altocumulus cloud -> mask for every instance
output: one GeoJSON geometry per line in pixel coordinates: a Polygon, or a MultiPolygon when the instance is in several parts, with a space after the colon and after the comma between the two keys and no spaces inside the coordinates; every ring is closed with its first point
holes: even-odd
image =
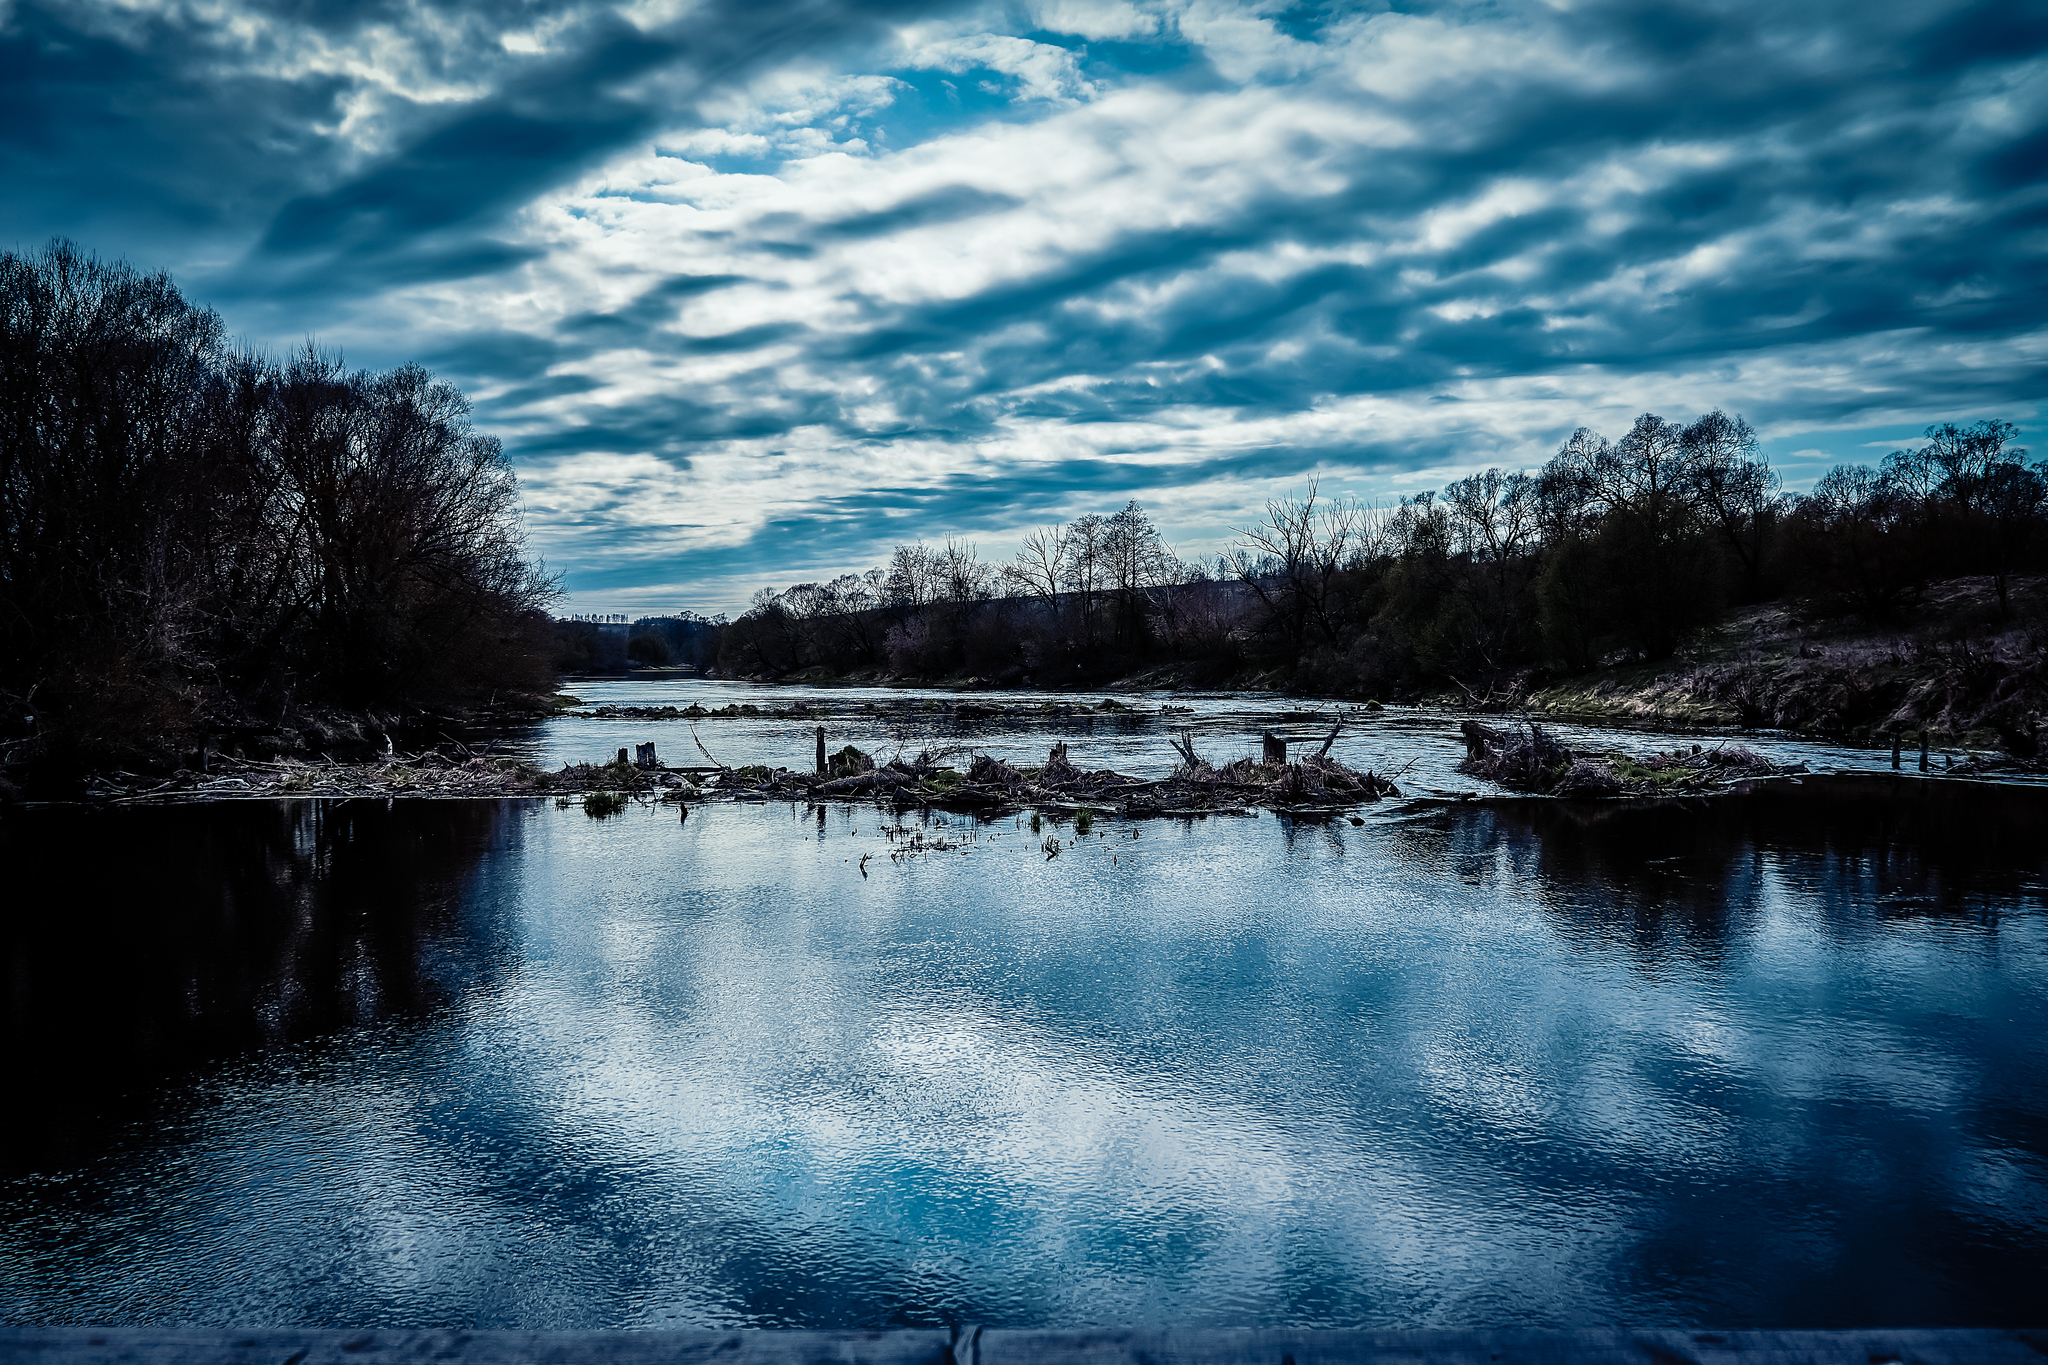
{"type": "Polygon", "coordinates": [[[1685,417],[1717,404],[1749,416],[1792,470],[1870,455],[1931,421],[1997,415],[2032,427],[2048,359],[2048,10],[1999,3],[1516,3],[1325,6],[1205,0],[1051,0],[1013,5],[649,0],[627,4],[18,1],[0,11],[0,159],[6,235],[22,247],[59,233],[177,275],[251,338],[286,346],[312,333],[368,364],[420,358],[470,390],[521,466],[535,540],[590,608],[732,607],[754,588],[867,565],[897,539],[963,533],[999,553],[1029,524],[1140,497],[1188,550],[1204,550],[1268,496],[1310,478],[1371,496],[1427,486],[1485,464],[1534,465],[1580,423],[1615,431],[1644,409],[1685,417]]]}

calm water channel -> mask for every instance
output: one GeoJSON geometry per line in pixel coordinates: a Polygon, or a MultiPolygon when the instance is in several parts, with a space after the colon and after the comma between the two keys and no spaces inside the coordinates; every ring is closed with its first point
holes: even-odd
{"type": "Polygon", "coordinates": [[[1050,859],[1016,820],[893,825],[872,809],[753,806],[635,810],[603,822],[547,802],[302,802],[12,814],[0,822],[0,855],[20,896],[4,912],[10,1100],[0,1192],[0,1316],[20,1322],[598,1327],[986,1324],[1826,1326],[2032,1322],[2048,1275],[2048,849],[2041,798],[1950,784],[1940,801],[1867,778],[1836,792],[1654,808],[1382,804],[1361,827],[1251,818],[1099,825],[1050,859]]]}

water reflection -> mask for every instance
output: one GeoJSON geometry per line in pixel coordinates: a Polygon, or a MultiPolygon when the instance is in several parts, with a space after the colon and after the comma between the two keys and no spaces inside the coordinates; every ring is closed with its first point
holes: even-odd
{"type": "Polygon", "coordinates": [[[492,898],[473,894],[479,861],[516,848],[522,822],[516,808],[491,802],[302,801],[169,808],[36,812],[0,822],[0,860],[14,886],[40,889],[15,903],[4,932],[10,1062],[18,1111],[37,1115],[35,1122],[4,1125],[4,1168],[11,1173],[48,1165],[94,1145],[169,1074],[252,1049],[280,1045],[391,1016],[425,1013],[488,980],[503,966],[473,920],[492,898]]]}
{"type": "MultiPolygon", "coordinates": [[[[11,1053],[58,1048],[36,1081],[42,1110],[91,1109],[102,1064],[157,1084],[98,1144],[39,1139],[0,1194],[0,1311],[16,1320],[595,1326],[1177,1323],[1235,1325],[2018,1323],[2048,1268],[2048,916],[2030,810],[1992,802],[1910,806],[1882,784],[1822,804],[1789,792],[1746,803],[1587,810],[1554,804],[1383,810],[1362,826],[1248,818],[1099,825],[1049,861],[1021,821],[937,823],[959,849],[894,861],[877,811],[770,806],[634,811],[601,823],[545,803],[241,807],[126,813],[119,844],[139,855],[104,872],[63,929],[15,923],[10,978],[49,981],[10,1000],[11,1053]],[[69,1039],[105,954],[139,1005],[69,1039]],[[167,884],[169,916],[137,907],[167,884]]],[[[5,826],[8,855],[72,867],[106,828],[46,811],[5,826]]]]}

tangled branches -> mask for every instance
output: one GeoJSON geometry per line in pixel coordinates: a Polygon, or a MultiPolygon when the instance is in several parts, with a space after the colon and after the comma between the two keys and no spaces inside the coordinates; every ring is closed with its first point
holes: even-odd
{"type": "Polygon", "coordinates": [[[1517,791],[1565,797],[1639,796],[1704,793],[1734,778],[1769,776],[1782,770],[1744,746],[1717,745],[1711,750],[1693,744],[1690,754],[1676,749],[1640,759],[1618,753],[1581,753],[1553,737],[1532,721],[1518,729],[1501,729],[1468,719],[1462,725],[1468,753],[1458,770],[1517,791]]]}

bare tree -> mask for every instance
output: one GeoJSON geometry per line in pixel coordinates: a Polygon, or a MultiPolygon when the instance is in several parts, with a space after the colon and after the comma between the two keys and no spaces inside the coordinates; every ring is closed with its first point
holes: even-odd
{"type": "Polygon", "coordinates": [[[1359,548],[1366,523],[1365,508],[1353,502],[1321,498],[1317,481],[1311,480],[1305,496],[1269,500],[1264,521],[1237,531],[1243,542],[1227,556],[1233,573],[1256,595],[1292,649],[1298,653],[1313,632],[1334,644],[1338,634],[1333,595],[1340,576],[1359,548]]]}
{"type": "Polygon", "coordinates": [[[942,588],[942,577],[936,554],[922,543],[895,546],[886,574],[884,593],[885,603],[891,607],[919,609],[939,600],[942,588]]]}
{"type": "Polygon", "coordinates": [[[1080,643],[1085,647],[1093,646],[1097,636],[1096,619],[1105,576],[1104,547],[1107,531],[1104,519],[1093,513],[1075,519],[1068,528],[1068,563],[1066,585],[1073,594],[1080,621],[1080,643]]]}
{"type": "Polygon", "coordinates": [[[954,604],[970,603],[984,600],[990,595],[994,572],[991,566],[979,560],[976,548],[972,543],[959,542],[950,537],[931,558],[937,582],[937,600],[954,604]]]}
{"type": "Polygon", "coordinates": [[[1490,671],[1499,670],[1521,642],[1527,626],[1524,599],[1538,536],[1540,499],[1537,480],[1525,474],[1492,469],[1445,486],[1442,497],[1455,547],[1472,561],[1472,575],[1479,586],[1475,606],[1480,626],[1478,643],[1483,665],[1490,671]]]}
{"type": "Polygon", "coordinates": [[[71,710],[79,732],[143,728],[166,738],[195,719],[203,698],[282,723],[294,699],[365,705],[443,704],[545,687],[550,645],[539,609],[554,596],[553,579],[524,553],[515,481],[496,440],[473,429],[467,399],[414,365],[383,373],[347,372],[340,359],[309,347],[283,361],[225,349],[218,317],[185,301],[169,279],[94,260],[61,241],[32,257],[0,252],[0,689],[36,709],[71,710]]]}
{"type": "Polygon", "coordinates": [[[1060,593],[1069,576],[1071,553],[1070,535],[1066,527],[1054,525],[1035,530],[1024,536],[1013,562],[1002,569],[1002,579],[1014,589],[1043,603],[1056,626],[1060,593]]]}
{"type": "Polygon", "coordinates": [[[1167,580],[1176,562],[1166,547],[1162,537],[1138,502],[1132,500],[1105,522],[1101,550],[1106,582],[1115,604],[1115,638],[1127,647],[1136,647],[1144,638],[1147,590],[1167,580]]]}

